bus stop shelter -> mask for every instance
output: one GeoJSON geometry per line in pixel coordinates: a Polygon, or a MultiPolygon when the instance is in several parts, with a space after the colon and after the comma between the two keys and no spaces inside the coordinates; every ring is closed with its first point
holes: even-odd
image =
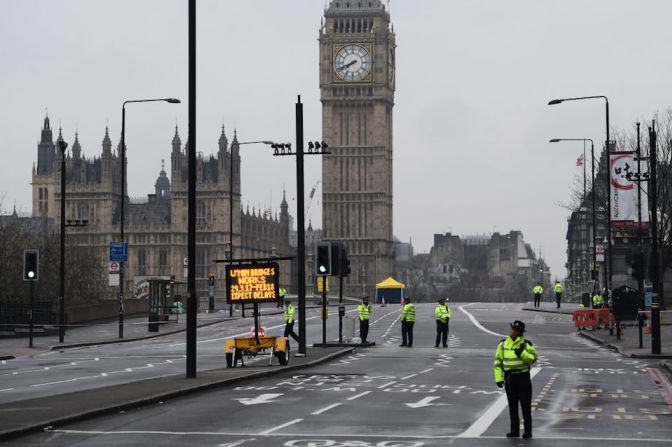
{"type": "MultiPolygon", "coordinates": [[[[179,285],[185,285],[185,282],[171,279],[155,278],[148,278],[149,288],[149,306],[148,331],[155,332],[159,331],[159,326],[170,319],[172,313],[177,321],[181,312],[176,310],[178,307],[173,305],[181,301],[181,296],[178,292],[179,285]]],[[[183,308],[183,304],[179,307],[183,308]]]]}

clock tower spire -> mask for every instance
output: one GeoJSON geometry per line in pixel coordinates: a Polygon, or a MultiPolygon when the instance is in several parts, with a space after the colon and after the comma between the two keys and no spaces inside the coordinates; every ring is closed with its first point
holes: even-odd
{"type": "Polygon", "coordinates": [[[320,88],[321,92],[323,140],[329,144],[330,155],[323,155],[323,239],[343,241],[348,250],[352,273],[345,283],[349,294],[372,293],[376,283],[394,274],[392,162],[393,156],[392,118],[393,114],[395,83],[395,39],[387,6],[380,0],[347,1],[333,0],[326,7],[319,37],[320,53],[320,88]]]}

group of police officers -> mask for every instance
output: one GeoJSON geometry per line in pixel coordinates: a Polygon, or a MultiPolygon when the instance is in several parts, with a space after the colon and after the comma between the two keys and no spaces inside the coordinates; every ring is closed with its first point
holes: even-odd
{"type": "MultiPolygon", "coordinates": [[[[509,336],[498,343],[493,367],[495,383],[500,388],[504,387],[508,402],[511,427],[505,437],[520,437],[520,422],[518,410],[519,404],[522,410],[523,422],[522,438],[532,438],[532,418],[531,414],[532,388],[530,372],[531,365],[537,361],[537,352],[531,341],[524,338],[525,324],[521,321],[517,320],[510,324],[509,336]]],[[[450,308],[446,305],[446,299],[440,298],[435,308],[436,330],[435,348],[448,347],[449,321],[452,315],[450,308]]],[[[405,298],[400,316],[401,324],[402,340],[401,347],[413,347],[413,329],[416,318],[416,310],[409,297],[405,298]]],[[[368,344],[369,322],[372,312],[368,297],[364,297],[357,307],[357,313],[360,324],[360,336],[362,344],[368,344]]],[[[284,316],[286,322],[284,336],[290,336],[298,342],[298,338],[293,329],[296,311],[291,302],[287,301],[284,316]]]]}

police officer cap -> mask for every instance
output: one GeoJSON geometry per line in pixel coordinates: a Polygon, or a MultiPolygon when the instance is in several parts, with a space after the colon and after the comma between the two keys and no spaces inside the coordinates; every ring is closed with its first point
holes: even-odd
{"type": "Polygon", "coordinates": [[[438,301],[438,303],[444,303],[446,300],[444,298],[440,298],[438,301]]]}
{"type": "Polygon", "coordinates": [[[367,302],[369,301],[369,297],[367,296],[363,296],[362,299],[363,301],[367,302]]]}
{"type": "Polygon", "coordinates": [[[524,333],[525,331],[525,325],[522,321],[518,320],[516,320],[512,323],[511,324],[511,328],[516,330],[521,333],[524,333]]]}

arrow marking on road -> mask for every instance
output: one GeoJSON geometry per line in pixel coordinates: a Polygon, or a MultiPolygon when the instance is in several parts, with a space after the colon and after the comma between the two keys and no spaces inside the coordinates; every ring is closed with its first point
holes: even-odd
{"type": "Polygon", "coordinates": [[[245,405],[251,405],[267,403],[272,403],[276,401],[271,400],[284,394],[282,393],[270,393],[266,394],[262,394],[256,397],[252,398],[237,398],[232,400],[237,400],[241,403],[245,405]]]}
{"type": "Polygon", "coordinates": [[[441,403],[431,403],[432,401],[440,398],[440,396],[430,396],[422,399],[415,403],[405,403],[405,405],[411,408],[418,408],[437,405],[449,405],[451,404],[441,403]]]}

